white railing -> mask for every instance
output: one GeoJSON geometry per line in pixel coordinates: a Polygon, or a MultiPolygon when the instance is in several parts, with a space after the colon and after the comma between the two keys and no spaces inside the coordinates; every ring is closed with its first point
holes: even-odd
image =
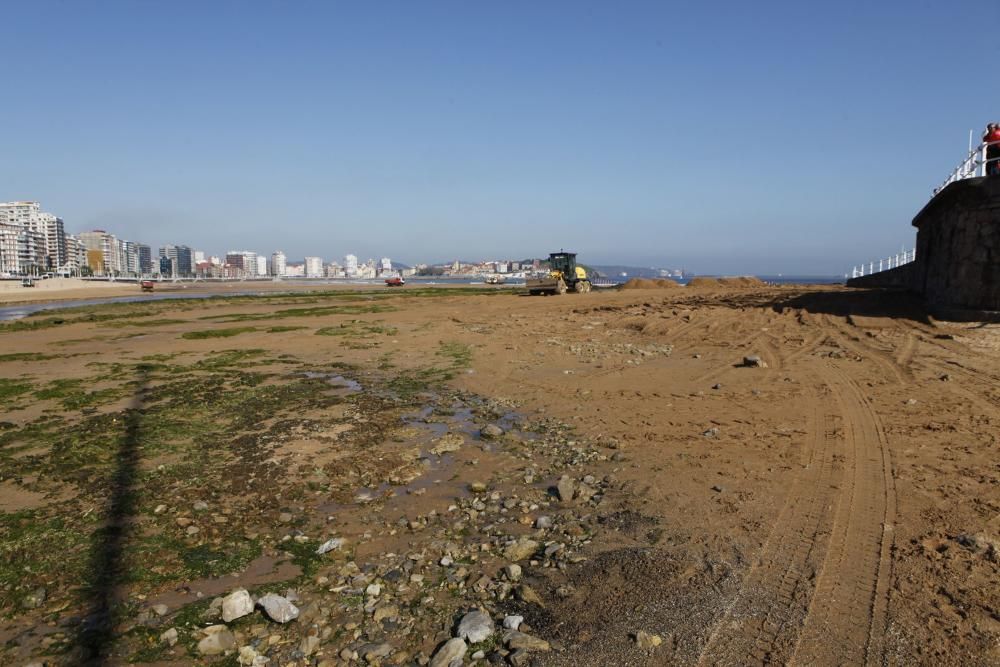
{"type": "Polygon", "coordinates": [[[983,142],[971,150],[968,155],[940,186],[934,189],[935,195],[953,182],[969,178],[985,176],[995,170],[1000,171],[1000,141],[983,142]],[[992,157],[987,157],[987,153],[999,155],[992,157]],[[992,147],[995,150],[987,150],[992,147]]]}
{"type": "Polygon", "coordinates": [[[850,276],[852,278],[856,278],[875,273],[896,268],[914,261],[916,258],[916,247],[911,251],[904,250],[895,255],[866,263],[853,267],[850,276]]]}

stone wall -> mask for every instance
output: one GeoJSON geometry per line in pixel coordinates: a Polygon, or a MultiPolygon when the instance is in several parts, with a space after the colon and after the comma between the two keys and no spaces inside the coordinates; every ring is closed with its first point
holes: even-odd
{"type": "Polygon", "coordinates": [[[953,183],[940,192],[917,214],[912,223],[918,229],[916,262],[895,269],[849,280],[848,286],[905,288],[923,295],[931,309],[953,314],[958,311],[1000,311],[1000,176],[960,180],[953,183]]]}

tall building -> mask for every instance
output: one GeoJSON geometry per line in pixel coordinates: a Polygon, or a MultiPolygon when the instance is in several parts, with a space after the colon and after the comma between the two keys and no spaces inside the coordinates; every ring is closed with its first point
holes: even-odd
{"type": "Polygon", "coordinates": [[[392,272],[392,264],[391,259],[387,257],[381,258],[379,267],[382,274],[387,274],[392,272]]]}
{"type": "Polygon", "coordinates": [[[354,254],[349,254],[344,256],[344,271],[347,277],[355,277],[358,273],[358,259],[354,254]]]}
{"type": "Polygon", "coordinates": [[[149,275],[153,273],[152,255],[150,245],[142,244],[137,243],[136,247],[138,262],[138,270],[141,275],[149,275]]]}
{"type": "Polygon", "coordinates": [[[65,265],[58,271],[63,275],[67,276],[74,275],[80,275],[83,267],[87,266],[86,248],[80,239],[72,235],[66,235],[66,251],[67,259],[65,265]]]}
{"type": "Polygon", "coordinates": [[[87,263],[94,275],[109,276],[117,275],[121,272],[119,252],[120,243],[115,236],[103,230],[95,230],[86,232],[81,232],[78,237],[85,247],[87,252],[87,263]]]}
{"type": "Polygon", "coordinates": [[[313,256],[304,257],[305,271],[306,278],[318,278],[323,277],[323,262],[322,258],[313,256]]]}
{"type": "Polygon", "coordinates": [[[166,257],[173,261],[171,266],[174,271],[172,275],[175,277],[190,277],[194,275],[194,253],[190,247],[183,245],[167,245],[160,248],[160,258],[166,257]]]}
{"type": "Polygon", "coordinates": [[[255,274],[257,266],[256,261],[257,254],[250,251],[239,251],[232,250],[227,253],[225,263],[236,270],[232,275],[242,277],[255,274]]]}
{"type": "Polygon", "coordinates": [[[63,220],[52,214],[41,211],[39,203],[31,201],[0,202],[0,271],[16,273],[55,271],[61,268],[67,261],[66,242],[63,220]]]}
{"type": "Polygon", "coordinates": [[[285,276],[287,260],[286,256],[282,251],[278,250],[271,255],[271,275],[276,276],[285,276]]]}
{"type": "Polygon", "coordinates": [[[256,276],[268,276],[268,258],[264,255],[258,255],[256,258],[256,276]]]}

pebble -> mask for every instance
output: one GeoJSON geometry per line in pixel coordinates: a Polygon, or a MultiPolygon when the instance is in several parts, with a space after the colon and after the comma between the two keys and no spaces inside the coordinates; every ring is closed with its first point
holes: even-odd
{"type": "Polygon", "coordinates": [[[541,529],[551,529],[553,525],[552,517],[545,516],[541,516],[536,519],[535,523],[535,527],[541,529]]]}
{"type": "Polygon", "coordinates": [[[319,546],[316,552],[318,555],[322,555],[332,551],[341,549],[345,543],[345,538],[336,537],[328,540],[319,546]]]}
{"type": "Polygon", "coordinates": [[[505,566],[504,571],[507,578],[511,581],[519,581],[522,575],[522,570],[521,566],[515,563],[512,563],[505,566]]]}
{"type": "Polygon", "coordinates": [[[201,630],[206,636],[198,643],[197,647],[200,654],[205,655],[218,655],[237,647],[235,637],[231,631],[224,625],[212,625],[201,630]]]}
{"type": "Polygon", "coordinates": [[[754,355],[749,356],[744,356],[742,366],[750,368],[767,368],[768,366],[766,362],[762,360],[760,356],[754,355]]]}
{"type": "Polygon", "coordinates": [[[299,609],[285,598],[275,594],[271,593],[264,596],[258,600],[258,605],[262,607],[269,618],[276,622],[284,624],[297,618],[299,614],[299,609]]]}
{"type": "Polygon", "coordinates": [[[452,638],[443,644],[435,653],[430,660],[429,667],[450,667],[454,661],[461,665],[468,648],[465,641],[460,638],[452,638]]]}
{"type": "Polygon", "coordinates": [[[480,437],[489,440],[500,438],[504,435],[504,430],[495,424],[490,424],[483,427],[480,431],[480,437]]]}
{"type": "Polygon", "coordinates": [[[453,433],[448,433],[437,440],[434,446],[430,450],[432,454],[438,455],[457,451],[463,446],[465,441],[463,436],[453,433]]]}
{"type": "Polygon", "coordinates": [[[552,649],[548,641],[523,633],[513,631],[507,635],[506,639],[508,648],[512,650],[522,649],[529,651],[535,651],[546,652],[552,649]]]}
{"type": "Polygon", "coordinates": [[[279,515],[279,523],[290,523],[293,518],[293,514],[286,512],[284,512],[279,515]]]}
{"type": "Polygon", "coordinates": [[[560,500],[565,503],[571,502],[573,498],[576,486],[575,480],[564,474],[557,483],[557,490],[560,500]]]}
{"type": "Polygon", "coordinates": [[[159,637],[161,641],[172,647],[177,643],[178,639],[178,631],[172,627],[162,633],[159,637]]]}
{"type": "Polygon", "coordinates": [[[535,590],[526,584],[523,584],[517,588],[517,597],[523,602],[527,604],[534,604],[540,607],[545,607],[544,602],[535,590]]]}
{"type": "Polygon", "coordinates": [[[477,610],[465,614],[458,625],[457,636],[464,639],[473,644],[484,641],[490,637],[494,631],[494,623],[490,616],[482,611],[477,610]]]}
{"type": "Polygon", "coordinates": [[[635,640],[638,647],[645,650],[654,649],[662,643],[662,638],[657,635],[648,633],[641,630],[635,634],[635,640]]]}
{"type": "Polygon", "coordinates": [[[539,543],[526,537],[521,537],[515,542],[511,544],[504,550],[503,554],[506,559],[512,561],[517,561],[526,559],[533,555],[539,548],[539,543]]]}
{"type": "Polygon", "coordinates": [[[503,626],[505,629],[514,630],[516,631],[520,626],[523,621],[523,616],[519,615],[506,615],[503,621],[503,626]]]}
{"type": "Polygon", "coordinates": [[[227,623],[252,613],[254,609],[254,602],[246,589],[236,589],[223,598],[222,603],[222,620],[227,623]]]}

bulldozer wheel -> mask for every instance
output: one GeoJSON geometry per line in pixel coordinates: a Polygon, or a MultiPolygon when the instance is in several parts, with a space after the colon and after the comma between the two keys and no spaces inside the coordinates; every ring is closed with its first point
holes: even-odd
{"type": "Polygon", "coordinates": [[[568,290],[566,283],[560,278],[557,285],[556,292],[561,295],[565,294],[568,290]]]}
{"type": "Polygon", "coordinates": [[[587,293],[591,291],[591,283],[586,280],[581,280],[576,283],[575,288],[576,293],[587,293]]]}

